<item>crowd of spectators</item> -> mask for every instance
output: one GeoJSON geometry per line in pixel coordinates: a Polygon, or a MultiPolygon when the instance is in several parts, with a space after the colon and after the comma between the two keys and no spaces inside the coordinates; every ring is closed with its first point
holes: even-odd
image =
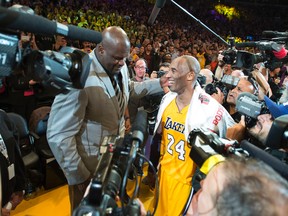
{"type": "MultiPolygon", "coordinates": [[[[233,36],[237,41],[256,40],[260,39],[263,30],[271,30],[284,31],[287,26],[285,19],[285,7],[274,7],[265,4],[233,5],[240,15],[229,20],[224,14],[217,13],[214,6],[222,2],[214,1],[178,1],[178,3],[199,20],[192,19],[179,8],[167,1],[163,9],[161,9],[154,24],[148,26],[148,19],[154,6],[155,1],[151,0],[140,1],[140,0],[131,1],[119,0],[102,0],[94,1],[90,0],[84,1],[67,0],[57,1],[49,0],[39,1],[19,0],[12,3],[27,6],[34,10],[35,15],[36,14],[58,22],[75,25],[101,32],[108,26],[117,25],[124,29],[129,37],[131,44],[131,68],[133,68],[133,63],[139,58],[143,58],[147,61],[149,74],[158,69],[159,65],[167,56],[172,59],[180,55],[192,55],[198,59],[202,69],[206,67],[214,73],[218,62],[218,52],[229,48],[226,44],[205,28],[200,22],[202,22],[222,38],[228,41],[229,36],[233,36]]],[[[73,46],[80,48],[87,52],[91,52],[95,45],[84,41],[71,41],[61,36],[50,37],[46,35],[36,35],[36,47],[34,42],[33,48],[41,50],[52,50],[59,51],[61,47],[66,45],[73,46]]],[[[249,49],[249,51],[257,52],[257,50],[249,49]]],[[[133,71],[130,76],[133,77],[133,71]]]]}
{"type": "MultiPolygon", "coordinates": [[[[176,1],[195,17],[191,18],[171,2],[167,1],[165,7],[161,9],[155,23],[148,25],[148,19],[156,1],[150,0],[136,0],[132,1],[122,0],[63,0],[59,1],[51,0],[33,1],[27,0],[13,1],[13,4],[27,5],[33,9],[35,14],[60,22],[90,29],[101,32],[109,26],[120,26],[128,35],[131,45],[130,55],[127,59],[131,80],[137,79],[136,68],[146,72],[145,76],[151,76],[159,71],[159,65],[168,65],[176,58],[183,55],[192,55],[199,61],[203,76],[211,77],[206,79],[207,83],[202,86],[204,88],[206,84],[215,82],[215,77],[220,80],[224,75],[238,76],[240,81],[227,92],[223,92],[219,85],[211,94],[219,103],[223,104],[235,121],[242,123],[235,109],[237,98],[242,91],[254,94],[259,94],[258,84],[254,85],[252,81],[243,76],[248,75],[250,71],[242,70],[224,62],[222,56],[218,54],[230,47],[218,38],[220,37],[227,42],[230,37],[235,37],[237,43],[250,40],[259,41],[262,37],[262,30],[285,31],[288,27],[286,10],[285,6],[274,6],[262,4],[250,4],[246,6],[244,4],[234,5],[239,15],[229,20],[224,14],[218,13],[215,9],[216,5],[222,3],[218,1],[186,1],[182,0],[176,1]],[[215,32],[219,37],[211,33],[203,23],[215,32]],[[147,66],[136,65],[137,61],[147,66]]],[[[53,99],[55,95],[48,93],[47,101],[39,96],[45,94],[49,89],[43,86],[25,73],[30,63],[24,55],[22,64],[17,66],[13,75],[0,79],[0,108],[21,114],[28,122],[33,110],[42,105],[52,105],[53,99]]],[[[96,45],[86,41],[73,41],[63,36],[57,35],[53,37],[22,32],[21,35],[29,41],[22,41],[21,47],[29,45],[34,50],[49,50],[60,51],[63,46],[70,46],[80,48],[85,52],[90,53],[96,45]]],[[[285,65],[270,65],[268,69],[264,69],[264,65],[259,65],[258,69],[269,87],[269,92],[262,83],[263,92],[276,102],[287,102],[287,90],[288,86],[287,69],[285,65]]],[[[259,52],[257,48],[250,48],[246,50],[254,53],[259,52]]],[[[142,74],[140,79],[145,79],[142,74]]],[[[136,112],[139,107],[135,107],[136,112]]]]}

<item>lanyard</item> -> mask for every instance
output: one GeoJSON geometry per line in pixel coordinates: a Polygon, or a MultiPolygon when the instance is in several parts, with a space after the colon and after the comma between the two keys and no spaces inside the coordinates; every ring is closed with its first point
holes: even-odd
{"type": "Polygon", "coordinates": [[[8,152],[4,141],[1,134],[0,135],[0,151],[2,155],[6,158],[9,163],[10,163],[9,160],[8,152]]]}

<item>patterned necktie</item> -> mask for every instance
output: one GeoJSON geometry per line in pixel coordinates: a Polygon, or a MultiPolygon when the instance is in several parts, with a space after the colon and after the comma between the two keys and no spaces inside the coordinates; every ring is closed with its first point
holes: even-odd
{"type": "Polygon", "coordinates": [[[124,101],[123,94],[121,90],[119,85],[120,81],[119,79],[119,83],[118,80],[119,78],[120,80],[120,76],[119,75],[117,80],[117,77],[115,76],[111,79],[113,87],[114,88],[116,97],[119,105],[120,115],[121,116],[123,115],[124,111],[124,101]]]}

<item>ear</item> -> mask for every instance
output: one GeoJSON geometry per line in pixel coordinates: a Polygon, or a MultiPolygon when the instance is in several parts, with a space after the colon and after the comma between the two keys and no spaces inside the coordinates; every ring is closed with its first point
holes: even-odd
{"type": "Polygon", "coordinates": [[[190,81],[194,80],[195,76],[195,73],[192,71],[191,71],[187,73],[187,80],[190,81]]]}
{"type": "Polygon", "coordinates": [[[99,54],[103,55],[104,51],[104,46],[103,48],[102,44],[99,44],[98,49],[99,54]]]}

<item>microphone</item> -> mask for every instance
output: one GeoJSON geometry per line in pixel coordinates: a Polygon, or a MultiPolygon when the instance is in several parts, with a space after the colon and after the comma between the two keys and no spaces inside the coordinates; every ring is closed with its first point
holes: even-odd
{"type": "Polygon", "coordinates": [[[247,151],[251,157],[258,159],[270,166],[283,177],[288,180],[288,165],[284,163],[275,157],[271,155],[263,150],[257,147],[246,140],[243,140],[240,145],[242,148],[243,149],[247,151]]]}
{"type": "Polygon", "coordinates": [[[33,15],[26,13],[19,12],[0,7],[0,28],[3,29],[17,30],[29,32],[37,34],[48,35],[53,36],[59,34],[67,37],[74,40],[80,40],[87,41],[95,43],[100,43],[102,40],[102,36],[100,32],[95,31],[71,25],[65,25],[48,19],[37,15],[33,15]]]}
{"type": "Polygon", "coordinates": [[[135,120],[135,121],[132,127],[132,144],[130,152],[130,158],[131,156],[134,160],[135,159],[137,152],[138,149],[141,144],[142,143],[143,143],[145,132],[146,134],[147,128],[147,112],[143,111],[145,110],[139,110],[137,114],[135,120]]]}
{"type": "Polygon", "coordinates": [[[274,31],[266,30],[268,31],[263,31],[262,34],[264,36],[273,38],[274,37],[288,37],[288,32],[284,32],[274,31]]]}
{"type": "Polygon", "coordinates": [[[157,17],[159,12],[160,12],[161,8],[163,8],[166,2],[166,0],[156,0],[156,2],[154,6],[151,14],[148,20],[148,24],[151,25],[155,22],[156,18],[157,17]]]}

